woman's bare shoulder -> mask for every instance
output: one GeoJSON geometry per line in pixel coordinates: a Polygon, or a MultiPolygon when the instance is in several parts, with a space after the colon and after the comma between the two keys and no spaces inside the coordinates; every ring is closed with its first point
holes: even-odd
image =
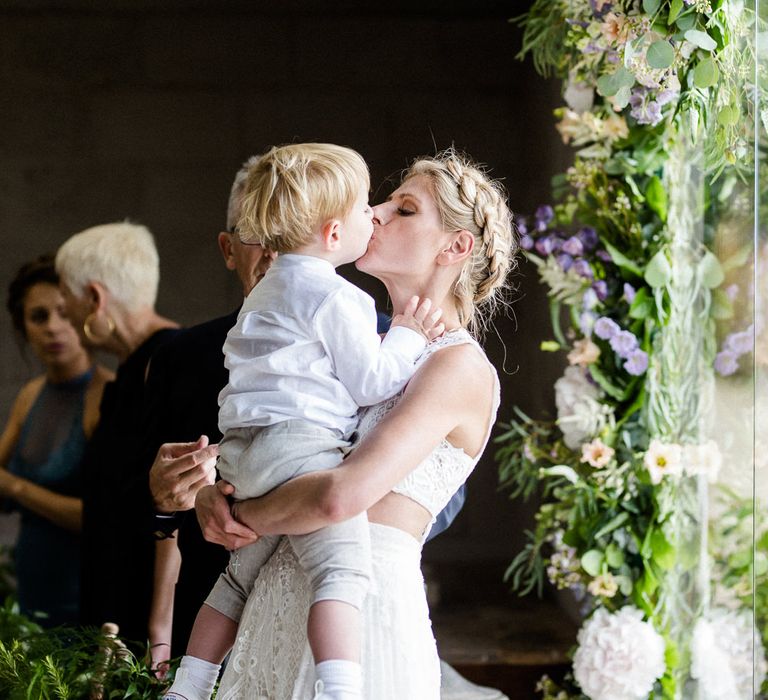
{"type": "Polygon", "coordinates": [[[11,413],[18,419],[23,422],[23,420],[29,412],[40,393],[45,383],[46,379],[44,374],[34,378],[28,382],[22,387],[17,396],[11,413]]]}
{"type": "Polygon", "coordinates": [[[92,386],[99,386],[103,387],[106,383],[113,381],[116,373],[101,365],[96,364],[94,368],[94,372],[91,381],[92,386]]]}

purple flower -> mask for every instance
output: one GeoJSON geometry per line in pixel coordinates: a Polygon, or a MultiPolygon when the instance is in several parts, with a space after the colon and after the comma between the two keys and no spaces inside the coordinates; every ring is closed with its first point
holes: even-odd
{"type": "Polygon", "coordinates": [[[584,252],[584,247],[582,241],[576,236],[572,236],[563,242],[562,249],[564,252],[572,256],[581,256],[584,252]]]}
{"type": "Polygon", "coordinates": [[[586,260],[582,259],[577,259],[574,263],[572,268],[578,275],[587,279],[593,279],[593,273],[591,268],[589,264],[586,260]]]}
{"type": "Polygon", "coordinates": [[[612,336],[609,341],[611,347],[618,356],[624,359],[628,359],[633,352],[638,348],[638,341],[635,335],[628,331],[624,330],[621,330],[612,336]]]}
{"type": "Polygon", "coordinates": [[[632,304],[636,295],[636,291],[632,285],[628,283],[624,283],[623,290],[623,295],[628,304],[632,304]]]}
{"type": "Polygon", "coordinates": [[[535,243],[535,248],[538,253],[543,256],[547,256],[551,254],[555,249],[555,237],[551,236],[547,236],[537,239],[535,243]]]}
{"type": "Polygon", "coordinates": [[[583,336],[588,337],[590,336],[594,327],[596,318],[596,314],[590,311],[583,311],[579,317],[579,327],[583,336]]]}
{"type": "Polygon", "coordinates": [[[614,320],[604,316],[599,318],[598,318],[594,325],[594,331],[598,338],[605,340],[609,340],[622,330],[614,320]]]}
{"type": "Polygon", "coordinates": [[[635,349],[629,356],[624,364],[624,368],[630,375],[639,376],[646,372],[648,365],[648,357],[647,353],[639,349],[635,349]]]}
{"type": "Polygon", "coordinates": [[[526,218],[517,214],[514,218],[514,222],[518,232],[521,236],[528,233],[528,227],[526,218]]]}
{"type": "Polygon", "coordinates": [[[608,288],[607,283],[603,280],[598,280],[592,283],[592,288],[601,302],[606,300],[608,293],[608,288]]]}
{"type": "Polygon", "coordinates": [[[561,269],[566,272],[572,267],[573,263],[573,258],[566,253],[562,253],[556,256],[556,260],[561,269]]]}
{"type": "Polygon", "coordinates": [[[590,251],[596,247],[599,240],[598,236],[594,228],[590,227],[583,227],[576,234],[578,238],[581,242],[585,250],[590,251]]]}
{"type": "Polygon", "coordinates": [[[534,247],[534,240],[529,234],[523,234],[520,239],[520,247],[524,250],[531,251],[534,247]]]}
{"type": "Polygon", "coordinates": [[[738,295],[739,289],[738,285],[734,283],[730,285],[725,289],[725,293],[730,302],[734,302],[738,295]]]}
{"type": "Polygon", "coordinates": [[[731,352],[727,350],[723,350],[717,354],[714,364],[715,370],[722,376],[728,376],[734,374],[738,369],[738,362],[736,356],[731,352]]]}
{"type": "Polygon", "coordinates": [[[553,208],[549,205],[542,205],[536,209],[534,216],[538,224],[539,223],[547,224],[554,218],[554,213],[553,208]]]}
{"type": "Polygon", "coordinates": [[[657,93],[655,101],[659,106],[663,106],[676,99],[679,95],[679,91],[668,88],[661,90],[657,93]]]}
{"type": "Polygon", "coordinates": [[[752,325],[744,331],[732,333],[726,337],[723,347],[737,358],[741,355],[751,352],[754,344],[754,330],[752,325]]]}
{"type": "Polygon", "coordinates": [[[630,113],[633,118],[635,118],[638,124],[645,124],[653,126],[659,123],[662,119],[661,110],[661,105],[656,101],[649,98],[649,92],[647,88],[640,87],[635,89],[629,99],[629,103],[632,108],[630,113]]]}
{"type": "Polygon", "coordinates": [[[585,310],[591,310],[598,304],[599,300],[597,295],[594,289],[590,287],[590,288],[585,291],[582,298],[582,305],[585,310]]]}
{"type": "Polygon", "coordinates": [[[603,249],[596,251],[596,256],[601,260],[605,262],[612,262],[613,259],[607,251],[603,249]]]}

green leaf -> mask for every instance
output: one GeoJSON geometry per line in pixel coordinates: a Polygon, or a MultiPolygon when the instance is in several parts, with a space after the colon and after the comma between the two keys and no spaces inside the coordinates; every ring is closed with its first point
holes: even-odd
{"type": "Polygon", "coordinates": [[[613,104],[616,110],[622,110],[629,104],[629,100],[631,96],[631,86],[623,86],[618,89],[613,98],[613,104]]]}
{"type": "Polygon", "coordinates": [[[712,300],[711,311],[713,319],[724,320],[732,318],[734,313],[733,305],[726,293],[721,289],[715,289],[712,294],[712,300]]]}
{"type": "Polygon", "coordinates": [[[695,87],[705,89],[716,84],[719,77],[719,70],[715,62],[711,57],[707,57],[699,62],[694,70],[693,78],[695,87]]]}
{"type": "Polygon", "coordinates": [[[665,570],[670,570],[675,565],[677,557],[676,549],[669,542],[661,530],[656,530],[651,537],[651,546],[653,559],[659,567],[665,570]]]}
{"type": "Polygon", "coordinates": [[[672,25],[675,21],[682,10],[684,5],[683,0],[672,0],[670,7],[668,18],[668,25],[672,25]]]}
{"type": "Polygon", "coordinates": [[[543,476],[558,476],[566,478],[570,482],[574,484],[579,481],[579,476],[573,468],[564,464],[560,464],[547,468],[543,468],[539,470],[539,474],[543,476]]]}
{"type": "Polygon", "coordinates": [[[684,32],[688,30],[693,29],[696,25],[697,21],[697,17],[695,13],[687,13],[678,17],[675,23],[680,31],[684,32]]]}
{"type": "Polygon", "coordinates": [[[665,286],[670,281],[672,273],[671,267],[664,251],[662,250],[655,254],[648,264],[645,271],[644,278],[647,283],[653,288],[657,288],[665,286]]]}
{"type": "Polygon", "coordinates": [[[717,45],[715,41],[705,32],[695,29],[691,29],[685,32],[685,39],[702,49],[709,52],[714,51],[717,45]]]}
{"type": "Polygon", "coordinates": [[[740,115],[740,112],[737,105],[726,105],[719,111],[717,119],[718,123],[723,126],[730,126],[737,123],[740,115]]]}
{"type": "Polygon", "coordinates": [[[650,296],[646,288],[642,287],[637,291],[629,310],[629,316],[634,319],[644,319],[649,317],[652,313],[656,302],[650,296]]]}
{"type": "Polygon", "coordinates": [[[569,344],[566,340],[561,328],[561,323],[560,319],[561,315],[561,303],[555,299],[550,302],[550,320],[555,338],[562,347],[568,346],[569,344]]]}
{"type": "Polygon", "coordinates": [[[633,589],[633,583],[631,577],[624,575],[620,575],[615,577],[616,582],[618,583],[621,594],[625,596],[631,596],[633,589]]]}
{"type": "Polygon", "coordinates": [[[626,390],[621,389],[611,382],[607,375],[601,370],[597,364],[594,363],[588,366],[588,371],[594,380],[606,393],[618,401],[622,401],[626,399],[626,390]]]}
{"type": "Polygon", "coordinates": [[[581,558],[581,567],[591,576],[596,576],[600,574],[604,558],[602,552],[598,550],[593,549],[586,552],[581,558]]]}
{"type": "Polygon", "coordinates": [[[707,288],[712,289],[719,286],[725,278],[723,270],[717,257],[711,251],[707,250],[698,264],[698,271],[701,281],[707,288]]]}
{"type": "Polygon", "coordinates": [[[667,40],[661,39],[652,43],[648,49],[646,56],[647,63],[651,68],[658,69],[664,69],[670,66],[674,60],[674,50],[667,40]]]}
{"type": "Polygon", "coordinates": [[[622,549],[612,542],[608,546],[606,549],[605,554],[606,561],[610,567],[617,569],[621,567],[624,562],[624,555],[622,549]]]}
{"type": "Polygon", "coordinates": [[[658,176],[654,175],[650,179],[646,188],[645,196],[648,203],[652,210],[659,216],[662,221],[666,221],[668,205],[668,197],[661,180],[658,176]]]}
{"type": "Polygon", "coordinates": [[[656,13],[660,6],[661,0],[643,0],[643,9],[645,13],[652,16],[656,13]]]}
{"type": "Polygon", "coordinates": [[[628,520],[629,514],[625,512],[621,512],[610,521],[597,532],[593,535],[597,539],[611,532],[619,527],[628,520]]]}
{"type": "Polygon", "coordinates": [[[555,352],[561,350],[561,345],[557,341],[553,341],[549,340],[550,341],[542,341],[540,344],[540,350],[546,352],[555,352]]]}
{"type": "Polygon", "coordinates": [[[633,261],[628,258],[610,243],[605,242],[605,247],[610,255],[613,262],[620,268],[638,277],[642,277],[643,275],[642,269],[633,261]]]}
{"type": "Polygon", "coordinates": [[[722,263],[722,269],[726,272],[739,268],[747,264],[751,259],[753,251],[753,245],[749,243],[740,248],[722,263]]]}

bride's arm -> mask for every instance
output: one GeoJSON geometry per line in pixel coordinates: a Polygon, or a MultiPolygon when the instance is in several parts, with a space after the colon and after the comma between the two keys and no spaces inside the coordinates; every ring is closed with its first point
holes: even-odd
{"type": "Polygon", "coordinates": [[[476,442],[483,440],[492,404],[493,379],[486,362],[472,346],[462,345],[444,349],[435,354],[423,365],[410,382],[401,401],[361,442],[351,455],[337,468],[305,475],[289,481],[263,497],[238,503],[234,511],[238,519],[260,534],[303,534],[333,523],[345,520],[366,510],[378,501],[430,454],[443,438],[448,437],[459,447],[464,439],[476,442]]]}

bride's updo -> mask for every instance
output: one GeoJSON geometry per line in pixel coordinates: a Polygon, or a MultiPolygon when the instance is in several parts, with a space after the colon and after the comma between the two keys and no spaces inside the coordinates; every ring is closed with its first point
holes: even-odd
{"type": "Polygon", "coordinates": [[[516,265],[514,257],[519,247],[503,187],[487,176],[482,167],[453,149],[447,149],[432,157],[423,157],[416,160],[404,174],[403,182],[415,176],[427,176],[445,231],[467,230],[474,236],[475,242],[472,254],[462,269],[453,290],[461,323],[476,335],[484,331],[505,289],[507,273],[516,265]]]}

